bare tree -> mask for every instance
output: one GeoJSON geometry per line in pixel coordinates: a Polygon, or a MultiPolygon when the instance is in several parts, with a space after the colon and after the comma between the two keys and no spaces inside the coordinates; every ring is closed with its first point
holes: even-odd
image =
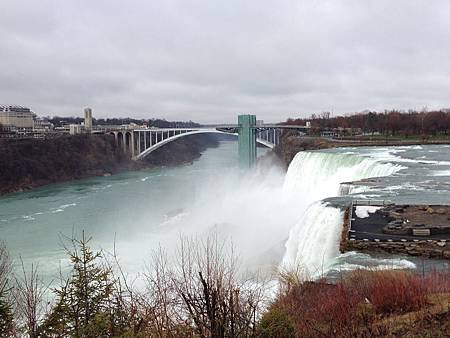
{"type": "Polygon", "coordinates": [[[146,332],[149,336],[164,337],[250,337],[256,336],[256,325],[263,307],[265,295],[264,284],[259,282],[256,278],[244,278],[239,268],[238,260],[232,246],[228,242],[219,240],[215,233],[204,239],[181,237],[179,246],[174,257],[168,255],[166,251],[160,248],[153,254],[151,263],[145,276],[147,286],[146,293],[143,297],[143,317],[147,326],[146,332]]]}
{"type": "Polygon", "coordinates": [[[16,310],[19,318],[24,324],[25,330],[29,337],[32,338],[38,337],[38,328],[45,311],[43,303],[45,294],[48,288],[45,287],[38,273],[38,266],[32,265],[29,274],[25,270],[24,264],[21,258],[22,273],[21,277],[15,277],[15,286],[16,310]]]}
{"type": "Polygon", "coordinates": [[[166,250],[160,247],[153,252],[150,263],[145,274],[146,287],[145,294],[141,296],[142,314],[147,327],[147,332],[151,332],[152,336],[161,338],[166,337],[189,337],[193,335],[191,321],[185,313],[181,305],[183,304],[176,291],[173,284],[173,270],[166,250]]]}
{"type": "Polygon", "coordinates": [[[256,282],[238,278],[238,260],[232,246],[226,246],[226,242],[220,241],[216,234],[208,236],[205,240],[197,240],[182,238],[180,247],[177,254],[179,258],[172,277],[172,284],[177,295],[182,301],[180,307],[185,315],[192,320],[196,333],[202,337],[251,337],[255,335],[257,317],[262,305],[263,292],[256,282]]]}
{"type": "Polygon", "coordinates": [[[109,305],[111,320],[111,334],[114,336],[125,333],[134,336],[136,336],[144,330],[144,319],[141,314],[142,297],[134,288],[135,279],[130,281],[127,275],[121,265],[116,250],[115,239],[114,241],[114,249],[111,255],[112,261],[105,257],[106,261],[107,270],[111,272],[111,278],[114,282],[114,286],[112,296],[109,300],[109,305]]]}

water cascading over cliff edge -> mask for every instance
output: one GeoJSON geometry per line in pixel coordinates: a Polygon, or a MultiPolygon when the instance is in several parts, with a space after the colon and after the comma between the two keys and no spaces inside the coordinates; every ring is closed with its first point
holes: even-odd
{"type": "Polygon", "coordinates": [[[338,256],[339,237],[343,219],[343,210],[328,205],[321,200],[339,195],[340,183],[360,180],[365,178],[387,176],[391,175],[404,168],[398,165],[377,160],[373,158],[359,155],[324,151],[306,152],[298,153],[289,166],[284,185],[284,193],[296,196],[305,196],[308,202],[299,206],[300,220],[291,228],[286,245],[286,250],[281,265],[282,269],[302,269],[308,276],[313,278],[319,276],[328,270],[334,258],[338,256]]]}

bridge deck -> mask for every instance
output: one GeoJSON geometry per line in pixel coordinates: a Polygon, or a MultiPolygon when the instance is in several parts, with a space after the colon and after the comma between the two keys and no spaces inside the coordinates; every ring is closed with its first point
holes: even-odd
{"type": "Polygon", "coordinates": [[[244,119],[249,118],[253,121],[248,125],[240,124],[212,125],[199,127],[163,128],[126,128],[109,131],[115,135],[117,143],[123,145],[125,151],[129,151],[134,159],[141,159],[160,147],[168,143],[185,136],[203,133],[216,133],[235,135],[239,137],[240,143],[245,133],[251,141],[254,136],[256,138],[246,147],[241,147],[241,142],[239,147],[250,151],[254,159],[252,162],[256,161],[256,146],[251,145],[256,142],[271,148],[275,147],[279,142],[281,138],[281,129],[291,129],[304,130],[309,129],[309,126],[270,124],[255,124],[255,117],[252,115],[243,115],[244,119]]]}

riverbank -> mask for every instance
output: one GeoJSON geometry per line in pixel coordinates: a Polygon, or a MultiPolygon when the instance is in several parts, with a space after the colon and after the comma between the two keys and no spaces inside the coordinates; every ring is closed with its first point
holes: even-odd
{"type": "Polygon", "coordinates": [[[329,148],[352,147],[390,146],[403,146],[426,145],[431,145],[442,144],[446,145],[450,144],[450,140],[423,140],[415,139],[411,140],[383,139],[374,140],[358,139],[332,139],[316,137],[301,137],[292,135],[288,135],[283,137],[280,144],[273,150],[283,162],[286,168],[287,168],[296,154],[301,151],[325,149],[329,148]]]}
{"type": "Polygon", "coordinates": [[[112,135],[75,135],[46,140],[29,139],[23,140],[1,140],[0,145],[0,196],[10,193],[23,191],[53,183],[70,181],[89,177],[110,175],[125,171],[164,166],[174,166],[189,163],[201,156],[201,152],[209,147],[218,145],[217,138],[206,135],[191,137],[186,137],[171,143],[159,149],[142,161],[133,161],[127,153],[117,146],[112,135]]]}

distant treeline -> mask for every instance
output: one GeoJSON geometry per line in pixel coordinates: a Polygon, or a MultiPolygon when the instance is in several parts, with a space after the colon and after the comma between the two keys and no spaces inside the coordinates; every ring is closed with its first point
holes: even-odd
{"type": "MultiPolygon", "coordinates": [[[[105,119],[101,118],[99,119],[93,118],[93,125],[124,125],[132,123],[139,125],[146,125],[150,127],[169,128],[179,127],[186,128],[199,127],[200,124],[190,121],[168,121],[164,119],[144,119],[122,118],[107,118],[105,119]]],[[[85,118],[77,117],[64,117],[54,116],[56,117],[48,118],[49,122],[53,123],[55,127],[59,127],[63,125],[70,124],[79,124],[83,122],[85,118]]]]}
{"type": "Polygon", "coordinates": [[[287,124],[304,124],[309,120],[313,128],[327,129],[342,128],[358,128],[367,133],[376,133],[398,135],[449,135],[450,127],[450,112],[446,110],[423,112],[413,111],[403,112],[395,110],[381,112],[368,112],[345,116],[341,116],[331,117],[329,111],[318,115],[314,114],[309,118],[301,118],[295,119],[291,118],[287,120],[287,124]]]}

